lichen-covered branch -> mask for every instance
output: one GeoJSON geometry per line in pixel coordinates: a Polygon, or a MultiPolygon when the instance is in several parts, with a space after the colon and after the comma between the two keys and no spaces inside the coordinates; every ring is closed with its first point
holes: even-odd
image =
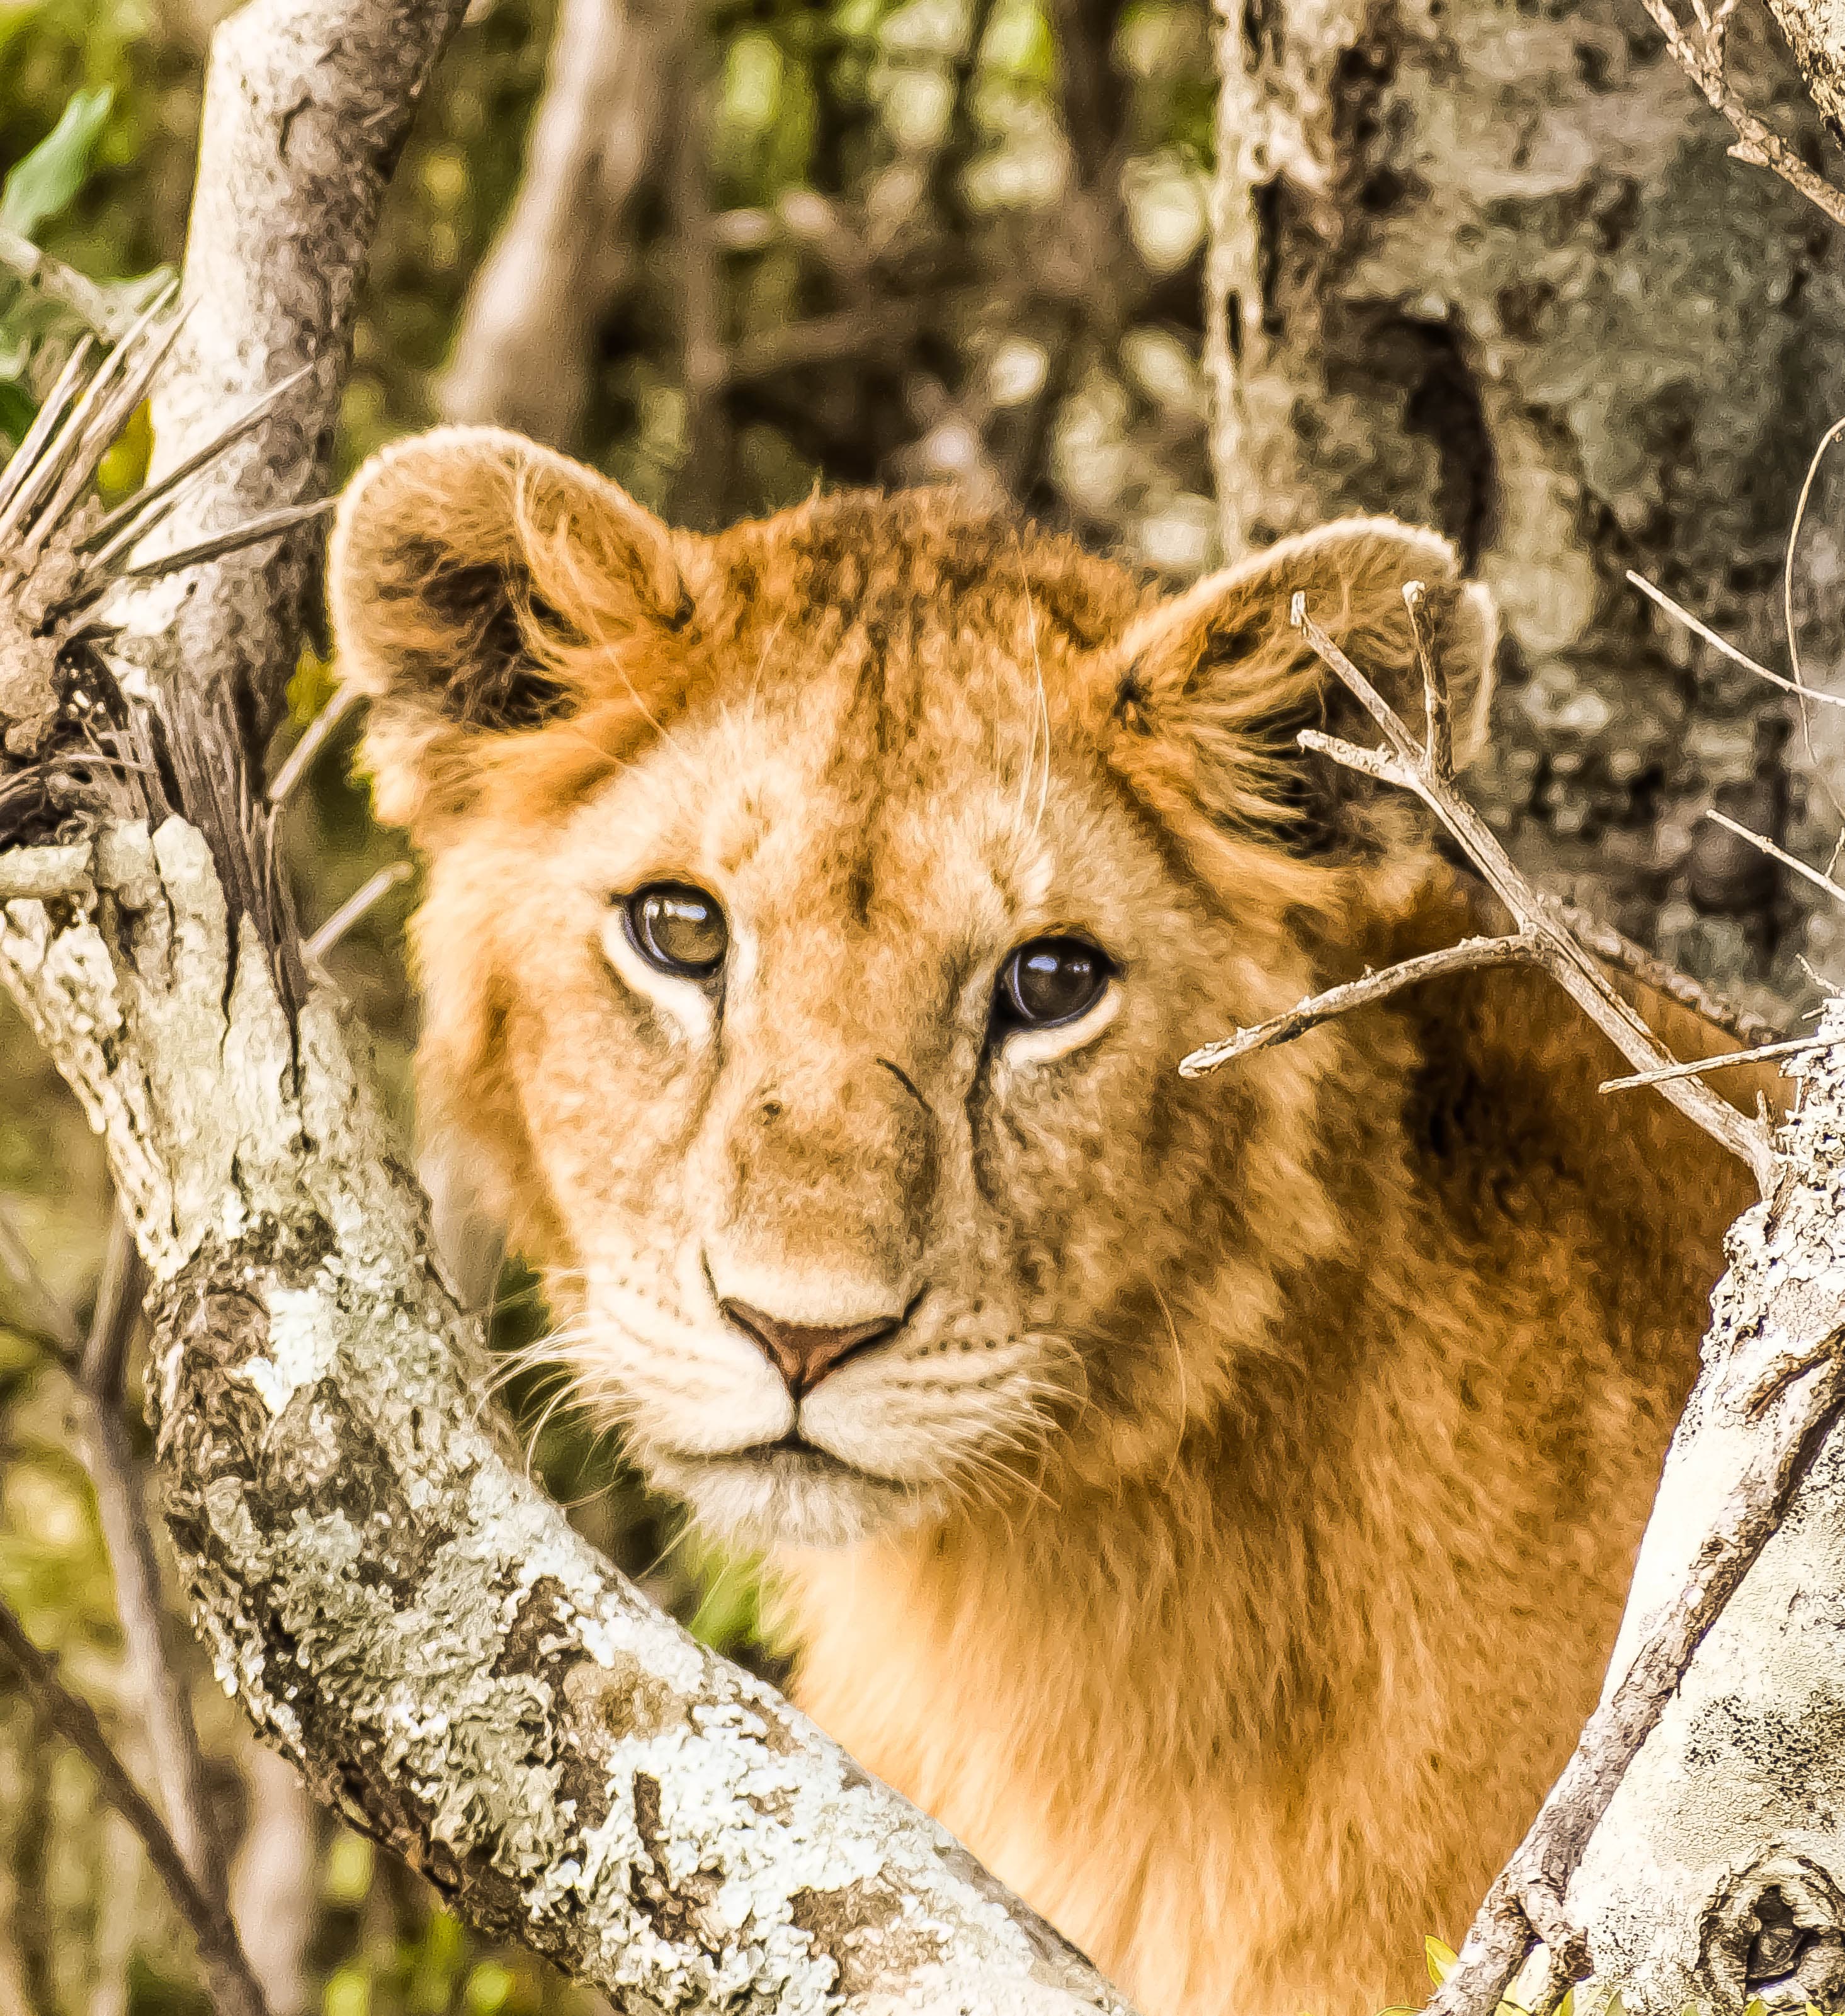
{"type": "Polygon", "coordinates": [[[528,1944],[633,2011],[922,2007],[1052,2013],[1122,2007],[1079,1955],[996,1885],[942,1830],[861,1771],[766,1687],[702,1649],[598,1557],[506,1456],[459,1370],[477,1345],[428,1255],[423,1203],[354,1055],[345,1011],[326,989],[312,992],[291,1027],[261,941],[229,913],[203,837],[175,819],[113,829],[38,879],[62,891],[8,902],[0,927],[0,974],[100,1129],[153,1280],[151,1384],[171,1528],[219,1673],[323,1798],[421,1868],[472,1923],[528,1944]]]}
{"type": "MultiPolygon", "coordinates": [[[[323,483],[354,301],[383,186],[417,94],[461,12],[459,0],[253,0],[215,38],[185,293],[189,315],[154,398],[158,485],[236,424],[168,507],[154,549],[192,560],[114,586],[105,617],[71,616],[121,537],[70,508],[105,441],[87,422],[41,470],[25,448],[3,473],[57,578],[21,574],[0,625],[9,693],[30,707],[31,739],[0,791],[62,764],[63,788],[0,854],[0,983],[7,986],[97,1126],[150,1281],[151,1394],[170,1528],[218,1673],[321,1796],[425,1872],[470,1923],[529,1945],[635,2011],[923,2008],[1044,2013],[1123,2007],[1105,1982],[932,1823],[863,1773],[769,1689],[701,1648],[600,1559],[505,1454],[466,1368],[479,1342],[432,1258],[424,1204],[378,1105],[344,1006],[303,957],[274,874],[255,761],[297,646],[306,558],[297,530],[323,483]]],[[[139,385],[112,365],[117,405],[139,385]]]]}
{"type": "MultiPolygon", "coordinates": [[[[181,296],[185,325],[150,402],[155,445],[150,483],[184,462],[261,395],[275,395],[264,416],[165,518],[150,548],[175,551],[255,516],[324,497],[362,283],[384,194],[425,83],[465,11],[465,0],[248,0],[214,32],[181,296]]],[[[243,850],[218,838],[245,827],[266,833],[249,810],[249,785],[280,715],[315,591],[318,527],[304,521],[289,535],[210,567],[189,569],[122,603],[117,657],[136,666],[174,723],[168,753],[184,808],[207,835],[235,909],[249,912],[291,959],[286,910],[263,844],[243,850]]]]}

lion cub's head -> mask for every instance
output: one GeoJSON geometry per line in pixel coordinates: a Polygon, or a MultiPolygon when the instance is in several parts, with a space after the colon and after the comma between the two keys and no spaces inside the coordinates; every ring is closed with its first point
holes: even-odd
{"type": "Polygon", "coordinates": [[[416,939],[427,1004],[421,1065],[425,1105],[550,1275],[574,1373],[650,1474],[715,1527],[760,1539],[826,1542],[1020,1488],[1050,1459],[1068,1480],[1166,1463],[1184,1427],[1234,1403],[1240,1359],[1274,1336],[1288,1271],[1332,1247],[1339,1118],[1326,1085],[1336,1033],[1198,1085],[1175,1071],[1188,1048],[1289,1005],[1316,981],[1325,952],[1404,900],[1429,859],[1387,807],[1292,743],[1297,729],[1345,711],[1288,622],[1292,592],[1405,706],[1419,693],[1400,586],[1419,578],[1461,715],[1477,715],[1492,617],[1440,538],[1383,520],[1335,524],[1166,599],[1068,542],[935,493],[827,498],[710,538],[670,530],[600,476],[506,434],[464,429],[406,441],[372,461],[345,497],[333,545],[331,591],[344,673],[371,697],[368,753],[382,815],[410,826],[431,864],[416,939]]]}

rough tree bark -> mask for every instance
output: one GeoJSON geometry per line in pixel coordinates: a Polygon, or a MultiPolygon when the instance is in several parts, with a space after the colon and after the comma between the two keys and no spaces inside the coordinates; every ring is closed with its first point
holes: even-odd
{"type": "MultiPolygon", "coordinates": [[[[1779,563],[1807,455],[1845,405],[1845,238],[1775,177],[1728,158],[1734,131],[1690,90],[1639,0],[1335,0],[1328,5],[1216,0],[1224,77],[1213,302],[1223,319],[1216,454],[1227,544],[1260,543],[1342,510],[1386,509],[1448,531],[1495,589],[1509,635],[1490,746],[1469,788],[1526,867],[1674,962],[1766,1010],[1811,995],[1797,955],[1825,966],[1845,922],[1696,819],[1712,798],[1757,830],[1823,859],[1836,821],[1821,777],[1841,748],[1838,723],[1791,733],[1786,704],[1647,607],[1622,578],[1636,567],[1770,665],[1782,665],[1779,563]]],[[[1732,74],[1746,96],[1804,149],[1819,148],[1822,128],[1766,13],[1745,5],[1729,23],[1732,74]]],[[[1834,584],[1845,557],[1823,481],[1803,544],[1796,607],[1809,675],[1825,684],[1845,644],[1834,584]]],[[[1821,22],[1827,9],[1777,0],[1782,20],[1821,22]]]]}
{"type": "MultiPolygon", "coordinates": [[[[65,632],[26,581],[0,635],[13,690],[39,697],[5,786],[58,759],[59,788],[32,798],[56,824],[0,851],[0,975],[104,1136],[121,1204],[150,1274],[151,1388],[170,1527],[217,1669],[261,1730],[349,1820],[421,1867],[471,1923],[527,1943],[632,2009],[1125,2011],[1109,1985],[938,1827],[861,1770],[764,1685],[702,1649],[599,1558],[504,1454],[464,1372],[479,1344],[431,1254],[425,1206],[377,1101],[346,1008],[298,942],[268,863],[268,829],[248,765],[299,637],[304,554],[284,540],[116,594],[127,717],[107,725],[65,632]],[[99,725],[140,754],[128,768],[98,761],[99,725]]],[[[290,389],[171,513],[160,542],[182,550],[232,520],[311,498],[324,479],[354,298],[381,191],[420,88],[460,14],[457,0],[258,0],[220,31],[210,77],[184,337],[154,401],[161,470],[176,467],[259,392],[290,389]]]]}
{"type": "MultiPolygon", "coordinates": [[[[1815,1453],[1785,1519],[1699,1647],[1682,1685],[1614,1796],[1569,1893],[1572,1917],[1588,1936],[1599,1982],[1638,2012],[1737,2008],[1758,1996],[1772,2008],[1839,2007],[1845,1998],[1845,1683],[1838,1651],[1845,1621],[1845,1435],[1836,1427],[1815,1453]]],[[[1806,1376],[1828,1377],[1845,1330],[1845,1064],[1824,1051],[1791,1067],[1804,1081],[1800,1109],[1782,1139],[1786,1170],[1776,1195],[1742,1219],[1731,1233],[1731,1269],[1716,1295],[1704,1371],[1674,1440],[1609,1677],[1611,1691],[1650,1622],[1688,1583],[1699,1533],[1760,1445],[1761,1423],[1751,1401],[1779,1362],[1826,1343],[1832,1357],[1806,1376]]],[[[1822,1031],[1845,1043],[1845,1005],[1828,1006],[1822,1031]]]]}

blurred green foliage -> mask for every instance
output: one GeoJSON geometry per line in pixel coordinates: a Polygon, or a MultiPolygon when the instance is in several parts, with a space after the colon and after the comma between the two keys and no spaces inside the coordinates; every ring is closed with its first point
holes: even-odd
{"type": "MultiPolygon", "coordinates": [[[[681,358],[685,235],[661,164],[650,168],[622,219],[631,271],[593,336],[583,449],[651,504],[726,516],[779,507],[822,482],[967,476],[953,456],[972,437],[986,472],[1040,512],[1181,574],[1213,554],[1197,369],[1197,283],[1211,101],[1205,0],[1146,0],[1091,9],[1113,133],[1072,133],[1064,99],[1073,81],[1041,0],[723,0],[706,16],[708,46],[682,77],[708,77],[704,180],[721,253],[719,337],[734,357],[784,345],[786,362],[728,382],[710,470],[688,469],[694,429],[681,358]],[[1078,196],[1121,242],[1109,327],[1090,328],[1092,304],[1055,262],[1078,196]],[[859,250],[830,263],[788,222],[817,200],[859,250]],[[802,330],[856,316],[857,345],[805,360],[802,330]]],[[[0,0],[0,224],[90,284],[111,315],[137,311],[182,257],[205,56],[222,0],[0,0]]],[[[427,97],[386,208],[344,406],[339,473],[387,440],[438,418],[440,379],[481,265],[515,195],[553,26],[549,0],[479,0],[427,97]]],[[[0,1685],[0,1998],[37,2015],[175,2016],[203,2009],[186,1939],[75,1760],[0,1685]]],[[[324,1816],[295,1816],[312,1833],[312,1895],[276,1899],[301,1920],[307,2000],[329,2016],[536,2016],[593,2003],[522,1953],[496,1949],[462,1929],[416,1877],[324,1816]]],[[[9,1329],[0,1283],[0,1586],[144,1772],[94,1501],[71,1443],[59,1378],[23,1328],[9,1329]]],[[[539,1472],[586,1532],[713,1646],[777,1677],[786,1670],[757,1568],[693,1540],[538,1373],[519,1372],[506,1393],[539,1472]]],[[[8,1006],[0,1002],[0,1200],[79,1319],[92,1294],[109,1199],[96,1144],[8,1006]]],[[[402,848],[373,823],[348,724],[335,736],[286,818],[285,849],[311,927],[402,848]]],[[[407,1127],[416,1017],[403,953],[414,884],[380,904],[339,946],[337,971],[366,1018],[407,1127]]],[[[0,260],[0,435],[15,443],[84,325],[81,303],[8,276],[0,260]]],[[[253,1824],[247,1735],[180,1625],[172,1643],[191,1675],[222,1817],[232,1838],[253,1824]]],[[[504,1353],[532,1341],[548,1319],[535,1283],[513,1267],[502,1285],[492,1341],[504,1353]]],[[[308,639],[289,696],[292,738],[331,690],[322,639],[308,639]]],[[[139,482],[152,445],[142,412],[102,472],[111,496],[139,482]]]]}

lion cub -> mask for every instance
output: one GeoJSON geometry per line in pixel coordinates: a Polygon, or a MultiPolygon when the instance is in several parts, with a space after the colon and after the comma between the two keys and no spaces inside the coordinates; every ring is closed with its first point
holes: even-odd
{"type": "Polygon", "coordinates": [[[1479,731],[1494,621],[1442,539],[1383,519],[1333,524],[1168,597],[1066,541],[935,493],[829,497],[710,538],[671,530],[592,471],[502,432],[460,429],[405,442],[366,465],[340,513],[330,587],[345,675],[372,699],[367,751],[381,815],[410,827],[431,869],[415,938],[427,1009],[420,1064],[425,1112],[550,1277],[578,1384],[648,1473],[714,1531],[774,1551],[803,1643],[798,1698],[855,1755],[940,1818],[1155,2016],[1362,2016],[1414,1993],[1423,1933],[1455,1938],[1559,1766],[1594,1697],[1744,1175],[1658,1099],[1597,1102],[1615,1056],[1543,980],[1509,972],[1431,985],[1201,1082],[1177,1075],[1184,1053],[1331,981],[1468,930],[1468,898],[1407,805],[1297,749],[1301,725],[1357,726],[1287,621],[1292,592],[1407,711],[1420,707],[1400,585],[1421,578],[1458,712],[1479,731]]]}

